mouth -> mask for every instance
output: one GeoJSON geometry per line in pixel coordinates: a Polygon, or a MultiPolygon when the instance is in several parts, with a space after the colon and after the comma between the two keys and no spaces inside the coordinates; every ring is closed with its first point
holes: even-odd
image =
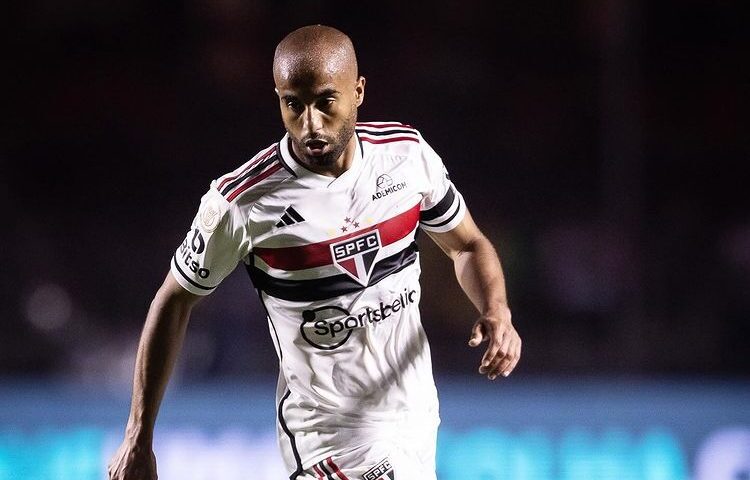
{"type": "Polygon", "coordinates": [[[328,142],[324,140],[318,139],[305,140],[304,144],[309,154],[315,156],[319,156],[325,154],[329,146],[328,142]]]}

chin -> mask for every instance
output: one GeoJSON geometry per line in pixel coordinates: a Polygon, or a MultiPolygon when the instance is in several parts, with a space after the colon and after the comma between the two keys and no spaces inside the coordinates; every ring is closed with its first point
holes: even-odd
{"type": "Polygon", "coordinates": [[[338,157],[334,155],[334,152],[332,152],[327,154],[319,156],[311,156],[305,155],[305,160],[311,165],[322,167],[329,167],[335,165],[336,161],[338,157]]]}
{"type": "Polygon", "coordinates": [[[306,161],[311,165],[322,167],[330,167],[335,166],[339,158],[342,154],[345,149],[341,147],[337,147],[326,153],[322,155],[318,156],[311,156],[305,155],[306,161]]]}

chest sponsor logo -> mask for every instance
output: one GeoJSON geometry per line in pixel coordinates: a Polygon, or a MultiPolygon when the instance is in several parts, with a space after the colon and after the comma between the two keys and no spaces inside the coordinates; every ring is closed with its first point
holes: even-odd
{"type": "Polygon", "coordinates": [[[362,285],[367,286],[371,274],[374,266],[377,255],[381,248],[381,242],[379,232],[375,230],[330,245],[331,253],[334,264],[338,269],[352,278],[362,285]]]}
{"type": "Polygon", "coordinates": [[[376,190],[372,197],[373,201],[383,198],[388,195],[397,191],[404,189],[407,185],[406,181],[396,183],[388,174],[383,174],[376,178],[376,190]]]}
{"type": "Polygon", "coordinates": [[[382,301],[373,306],[367,306],[352,313],[340,306],[324,306],[313,309],[303,310],[302,315],[303,321],[300,325],[300,332],[306,342],[317,349],[326,350],[334,350],[346,343],[354,330],[364,328],[384,321],[404,310],[418,302],[418,294],[416,289],[405,288],[397,297],[382,301]]]}
{"type": "Polygon", "coordinates": [[[388,458],[386,458],[380,462],[374,467],[369,470],[363,474],[362,479],[365,480],[395,480],[395,473],[392,467],[388,458]]]}

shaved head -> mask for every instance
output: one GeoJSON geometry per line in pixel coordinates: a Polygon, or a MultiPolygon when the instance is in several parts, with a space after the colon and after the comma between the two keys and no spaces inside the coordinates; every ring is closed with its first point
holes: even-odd
{"type": "Polygon", "coordinates": [[[286,36],[278,45],[275,52],[273,66],[274,79],[276,84],[297,80],[303,81],[313,75],[327,74],[332,75],[342,75],[353,82],[357,81],[358,73],[357,60],[352,42],[346,34],[334,28],[321,25],[311,25],[297,29],[286,36]]]}

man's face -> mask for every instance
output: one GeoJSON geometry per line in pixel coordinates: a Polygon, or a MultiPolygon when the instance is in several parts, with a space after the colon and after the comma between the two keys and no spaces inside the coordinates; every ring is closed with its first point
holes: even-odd
{"type": "Polygon", "coordinates": [[[357,117],[357,108],[362,102],[364,91],[364,77],[355,78],[353,73],[334,69],[316,68],[300,73],[276,76],[276,89],[279,97],[282,119],[293,145],[293,151],[308,165],[322,167],[334,166],[341,156],[353,134],[357,117]]]}

